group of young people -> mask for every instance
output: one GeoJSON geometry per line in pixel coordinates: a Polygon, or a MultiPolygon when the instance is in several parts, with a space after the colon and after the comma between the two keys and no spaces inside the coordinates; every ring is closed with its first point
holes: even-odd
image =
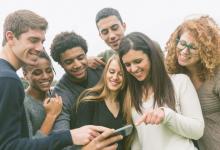
{"type": "Polygon", "coordinates": [[[50,54],[55,62],[59,63],[65,72],[51,92],[51,85],[54,75],[52,63],[43,46],[46,31],[48,24],[45,19],[29,10],[18,10],[7,16],[4,26],[3,48],[0,54],[0,117],[1,122],[0,129],[0,149],[54,149],[111,150],[116,149],[125,150],[198,150],[217,150],[220,142],[220,121],[219,117],[220,109],[220,81],[218,56],[220,52],[219,47],[220,38],[218,26],[210,16],[202,16],[198,18],[186,20],[173,32],[165,47],[167,53],[164,57],[160,46],[145,34],[140,32],[133,32],[125,35],[126,26],[117,10],[112,8],[104,8],[97,13],[95,22],[100,36],[111,49],[103,52],[96,57],[86,57],[88,49],[86,41],[83,37],[73,32],[62,32],[56,35],[50,47],[50,54]],[[133,124],[134,129],[128,137],[113,134],[114,130],[127,124],[133,124]],[[25,92],[16,71],[22,67],[25,79],[28,81],[29,85],[25,92]]]}

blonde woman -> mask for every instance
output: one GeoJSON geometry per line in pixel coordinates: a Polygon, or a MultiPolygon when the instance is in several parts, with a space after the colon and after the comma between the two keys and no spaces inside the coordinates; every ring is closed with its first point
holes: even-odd
{"type": "MultiPolygon", "coordinates": [[[[124,94],[123,90],[125,86],[125,79],[123,70],[118,55],[113,55],[108,61],[106,65],[101,78],[99,82],[92,88],[85,90],[79,97],[77,104],[77,127],[79,127],[90,124],[95,125],[104,126],[110,128],[116,129],[121,127],[125,125],[125,122],[123,118],[122,107],[123,102],[124,94]]],[[[118,143],[118,150],[123,150],[123,141],[122,141],[118,143]]]]}

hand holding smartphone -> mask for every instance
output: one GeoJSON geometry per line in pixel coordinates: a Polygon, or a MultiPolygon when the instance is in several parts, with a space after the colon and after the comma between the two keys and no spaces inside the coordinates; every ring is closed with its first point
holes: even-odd
{"type": "Polygon", "coordinates": [[[132,133],[133,125],[129,124],[130,125],[127,125],[118,129],[113,132],[113,135],[118,135],[119,134],[123,136],[127,136],[131,134],[132,133]]]}

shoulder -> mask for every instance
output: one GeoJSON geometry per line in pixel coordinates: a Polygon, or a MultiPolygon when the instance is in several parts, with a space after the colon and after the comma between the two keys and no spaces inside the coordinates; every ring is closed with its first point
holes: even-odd
{"type": "Polygon", "coordinates": [[[110,57],[115,53],[117,52],[113,50],[106,50],[102,52],[97,56],[102,57],[103,57],[104,61],[107,62],[110,57]]]}
{"type": "Polygon", "coordinates": [[[78,108],[78,110],[80,110],[84,112],[88,111],[89,110],[93,110],[97,104],[97,101],[82,101],[84,102],[80,102],[78,108]]]}
{"type": "Polygon", "coordinates": [[[64,93],[68,95],[71,94],[69,86],[70,87],[71,87],[71,83],[68,79],[67,74],[64,74],[60,80],[58,81],[54,87],[53,92],[52,90],[53,94],[55,93],[59,94],[63,94],[64,93]]]}
{"type": "Polygon", "coordinates": [[[178,83],[179,81],[179,83],[186,82],[190,81],[190,79],[187,75],[183,74],[171,74],[170,77],[173,83],[174,84],[178,83]]]}
{"type": "Polygon", "coordinates": [[[9,63],[4,60],[0,59],[0,77],[5,78],[12,78],[20,81],[20,80],[17,74],[16,73],[15,69],[14,71],[13,69],[10,65],[9,63]]]}
{"type": "Polygon", "coordinates": [[[220,65],[216,68],[215,73],[215,78],[219,79],[220,81],[220,65]]]}
{"type": "Polygon", "coordinates": [[[187,75],[183,74],[174,74],[170,75],[171,80],[173,85],[175,89],[176,90],[185,89],[189,87],[194,87],[190,79],[187,75]]]}
{"type": "Polygon", "coordinates": [[[99,76],[100,77],[102,73],[104,68],[101,66],[100,66],[95,69],[89,67],[88,70],[88,74],[92,76],[99,76]]]}

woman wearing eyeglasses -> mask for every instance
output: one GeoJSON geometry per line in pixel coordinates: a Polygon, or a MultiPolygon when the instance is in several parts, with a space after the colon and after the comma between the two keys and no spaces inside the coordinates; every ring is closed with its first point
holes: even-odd
{"type": "Polygon", "coordinates": [[[204,135],[198,142],[200,150],[219,150],[220,144],[220,71],[218,59],[219,57],[219,44],[220,40],[218,27],[212,18],[207,16],[203,16],[196,19],[187,20],[180,25],[172,34],[166,45],[167,54],[166,61],[165,59],[168,72],[172,74],[181,73],[187,74],[189,76],[197,91],[200,101],[204,117],[205,125],[204,135]]]}
{"type": "Polygon", "coordinates": [[[41,138],[47,136],[50,132],[52,128],[57,116],[58,116],[62,109],[62,101],[61,97],[56,95],[55,97],[49,97],[47,96],[51,96],[50,93],[51,84],[53,80],[54,76],[53,71],[52,64],[49,57],[46,53],[47,52],[42,52],[44,53],[41,53],[38,59],[38,65],[34,66],[35,67],[27,65],[22,68],[25,79],[28,81],[29,85],[25,93],[25,97],[24,104],[27,121],[28,125],[29,135],[30,138],[41,138]]]}

